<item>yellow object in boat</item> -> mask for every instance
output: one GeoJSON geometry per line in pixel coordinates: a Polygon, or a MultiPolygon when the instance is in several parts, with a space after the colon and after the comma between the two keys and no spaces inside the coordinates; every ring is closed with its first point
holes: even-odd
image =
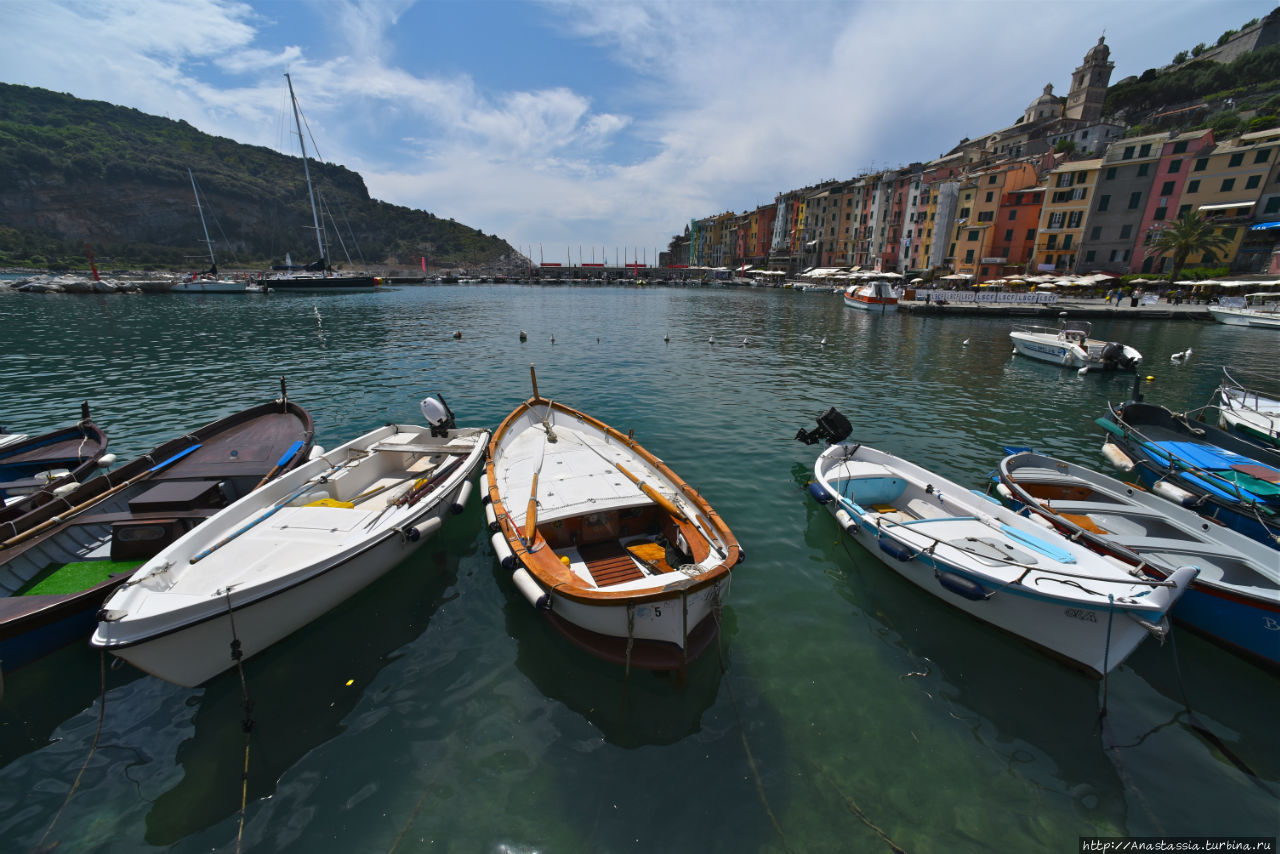
{"type": "Polygon", "coordinates": [[[302,506],[311,507],[332,507],[348,509],[353,509],[355,504],[330,498],[324,498],[309,503],[302,506]]]}

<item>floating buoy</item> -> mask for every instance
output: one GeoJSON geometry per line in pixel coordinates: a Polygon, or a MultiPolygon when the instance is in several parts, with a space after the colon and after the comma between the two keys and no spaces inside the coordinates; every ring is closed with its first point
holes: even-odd
{"type": "Polygon", "coordinates": [[[962,342],[962,346],[966,346],[970,343],[970,339],[966,339],[962,342]]]}
{"type": "Polygon", "coordinates": [[[550,338],[550,342],[553,346],[555,343],[555,337],[553,334],[550,338]]]}
{"type": "Polygon", "coordinates": [[[1143,379],[1147,382],[1153,382],[1155,378],[1154,376],[1148,375],[1143,379]]]}
{"type": "Polygon", "coordinates": [[[1082,376],[1087,374],[1090,368],[1086,365],[1081,367],[1077,372],[1078,376],[1082,376]]]}
{"type": "Polygon", "coordinates": [[[715,341],[714,336],[710,336],[707,343],[715,345],[715,341]]]}
{"type": "Polygon", "coordinates": [[[820,341],[820,345],[825,346],[827,342],[827,337],[824,336],[820,341]]]}
{"type": "Polygon", "coordinates": [[[459,339],[463,336],[460,330],[456,330],[453,334],[453,338],[455,339],[459,339]]]}
{"type": "Polygon", "coordinates": [[[1179,352],[1171,355],[1171,361],[1175,363],[1180,363],[1189,358],[1192,353],[1192,349],[1189,348],[1185,351],[1179,352]]]}
{"type": "Polygon", "coordinates": [[[527,341],[527,336],[526,332],[522,330],[519,334],[519,341],[523,342],[527,341]]]}
{"type": "Polygon", "coordinates": [[[670,338],[669,337],[669,333],[665,334],[664,335],[664,342],[669,343],[670,338]]]}

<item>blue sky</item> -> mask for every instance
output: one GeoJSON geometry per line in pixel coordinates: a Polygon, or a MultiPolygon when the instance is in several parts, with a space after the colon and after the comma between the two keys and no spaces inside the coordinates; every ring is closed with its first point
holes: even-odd
{"type": "Polygon", "coordinates": [[[42,87],[184,120],[206,132],[296,153],[283,74],[289,71],[321,156],[362,173],[373,197],[454,218],[550,260],[572,253],[639,251],[650,257],[693,217],[755,207],[787,189],[937,157],[960,141],[1011,124],[1048,83],[1065,96],[1073,70],[1104,31],[1115,66],[1113,81],[1168,63],[1176,53],[1271,12],[1273,0],[1065,0],[884,0],[880,2],[664,0],[518,2],[499,0],[0,0],[0,80],[42,87]]]}

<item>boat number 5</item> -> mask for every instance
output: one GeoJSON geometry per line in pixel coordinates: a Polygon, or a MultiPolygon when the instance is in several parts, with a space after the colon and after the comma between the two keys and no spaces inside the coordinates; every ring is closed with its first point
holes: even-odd
{"type": "Polygon", "coordinates": [[[662,616],[662,612],[661,607],[656,606],[653,608],[654,616],[655,618],[659,618],[662,616]]]}
{"type": "Polygon", "coordinates": [[[1068,608],[1063,612],[1068,616],[1079,620],[1097,623],[1097,618],[1094,612],[1085,610],[1068,608]]]}

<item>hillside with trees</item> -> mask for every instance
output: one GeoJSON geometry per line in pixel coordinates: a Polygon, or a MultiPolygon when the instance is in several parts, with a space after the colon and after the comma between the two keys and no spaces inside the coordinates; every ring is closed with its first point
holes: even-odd
{"type": "MultiPolygon", "coordinates": [[[[194,174],[220,266],[251,267],[279,263],[289,252],[296,262],[315,260],[316,248],[301,158],[203,133],[184,121],[153,116],[127,108],[30,87],[0,84],[0,265],[60,268],[82,266],[85,244],[114,266],[191,267],[208,259],[187,169],[194,174]]],[[[361,176],[342,166],[310,161],[312,179],[323,201],[334,266],[354,266],[417,267],[424,255],[434,267],[469,267],[515,261],[516,250],[499,238],[433,214],[371,199],[361,176]]]]}

